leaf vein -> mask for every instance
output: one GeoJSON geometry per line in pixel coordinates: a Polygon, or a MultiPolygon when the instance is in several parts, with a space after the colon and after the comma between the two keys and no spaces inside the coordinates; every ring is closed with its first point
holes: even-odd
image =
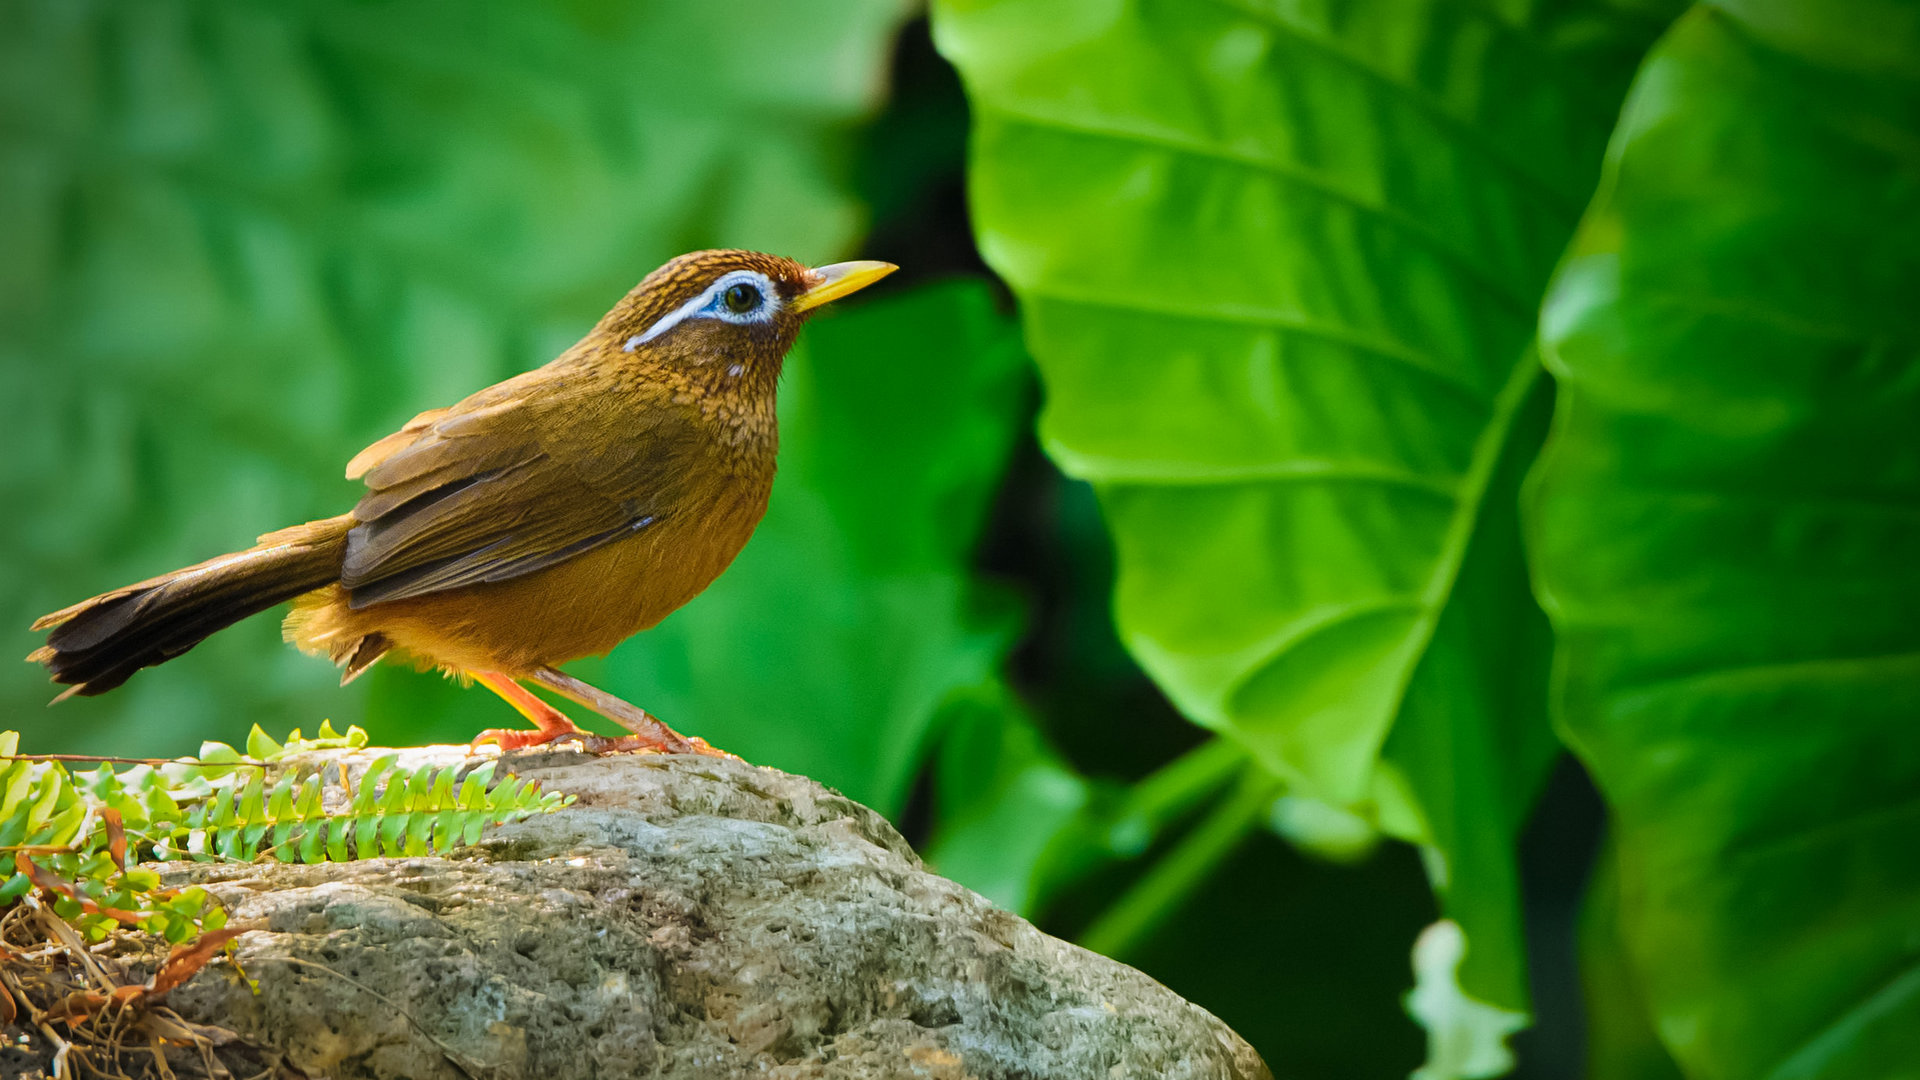
{"type": "Polygon", "coordinates": [[[1771,682],[1830,676],[1856,676],[1874,668],[1920,667],[1920,652],[1908,651],[1852,657],[1828,657],[1769,661],[1744,665],[1728,665],[1619,685],[1615,694],[1648,696],[1668,693],[1684,687],[1697,687],[1702,683],[1771,682]]]}
{"type": "MultiPolygon", "coordinates": [[[[1250,9],[1228,0],[1209,0],[1216,6],[1261,23],[1378,83],[1398,95],[1454,134],[1461,144],[1475,151],[1521,185],[1534,189],[1570,224],[1585,208],[1546,180],[1528,171],[1518,162],[1485,138],[1468,122],[1450,111],[1426,89],[1404,81],[1340,47],[1332,41],[1301,26],[1269,13],[1250,9]]],[[[1516,30],[1511,24],[1495,23],[1509,30],[1516,30]]]]}
{"type": "Polygon", "coordinates": [[[1087,454],[1049,439],[1045,449],[1067,474],[1098,483],[1176,486],[1220,486],[1340,481],[1396,487],[1452,501],[1459,496],[1454,485],[1445,480],[1396,469],[1307,458],[1291,458],[1234,466],[1188,465],[1181,463],[1123,461],[1087,454]]]}
{"type": "Polygon", "coordinates": [[[1085,138],[1134,144],[1211,161],[1273,176],[1326,200],[1341,203],[1417,242],[1479,285],[1483,292],[1514,316],[1530,319],[1535,308],[1491,270],[1409,215],[1343,190],[1310,170],[1276,160],[1238,153],[1200,141],[1117,127],[1109,127],[1028,112],[1016,112],[1002,105],[983,107],[979,111],[992,113],[1004,121],[1085,138]]]}
{"type": "Polygon", "coordinates": [[[1203,310],[1181,305],[1119,298],[1109,295],[1075,295],[1061,290],[1022,285],[1021,295],[1070,305],[1115,309],[1170,318],[1270,327],[1363,352],[1425,377],[1483,408],[1490,408],[1491,400],[1485,391],[1426,352],[1333,325],[1279,312],[1242,309],[1203,310]]]}

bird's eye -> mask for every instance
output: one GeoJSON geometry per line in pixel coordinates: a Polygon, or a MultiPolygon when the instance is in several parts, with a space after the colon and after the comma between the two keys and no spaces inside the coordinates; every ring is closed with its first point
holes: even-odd
{"type": "Polygon", "coordinates": [[[741,283],[736,283],[725,290],[722,296],[722,300],[727,309],[736,314],[746,314],[758,308],[764,302],[760,291],[752,285],[741,283]]]}

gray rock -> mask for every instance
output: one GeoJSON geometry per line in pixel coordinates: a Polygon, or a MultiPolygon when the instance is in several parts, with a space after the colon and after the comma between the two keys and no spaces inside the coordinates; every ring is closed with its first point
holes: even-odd
{"type": "MultiPolygon", "coordinates": [[[[198,866],[176,872],[211,885],[245,927],[235,955],[257,994],[226,964],[212,964],[171,999],[182,1015],[235,1030],[313,1076],[383,1080],[672,1077],[867,1078],[1270,1078],[1254,1050],[1216,1018],[1137,971],[1048,936],[968,890],[929,871],[881,816],[807,779],[720,758],[558,754],[515,757],[512,770],[579,798],[572,808],[493,830],[479,845],[444,858],[381,859],[330,865],[198,866]]],[[[460,748],[409,750],[406,765],[461,760],[460,748]]]]}

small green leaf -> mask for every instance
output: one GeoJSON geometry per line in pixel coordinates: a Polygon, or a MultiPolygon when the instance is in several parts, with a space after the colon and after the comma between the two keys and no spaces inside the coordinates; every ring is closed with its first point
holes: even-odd
{"type": "Polygon", "coordinates": [[[435,784],[435,768],[429,764],[423,764],[407,779],[404,808],[409,811],[422,811],[431,809],[432,796],[435,784]]]}
{"type": "Polygon", "coordinates": [[[406,822],[404,853],[409,856],[423,856],[429,852],[429,840],[438,815],[428,810],[412,811],[406,822]]]}
{"type": "Polygon", "coordinates": [[[457,768],[449,767],[439,771],[434,775],[431,789],[426,806],[421,808],[436,811],[450,808],[456,805],[454,794],[453,783],[457,768]]]}
{"type": "Polygon", "coordinates": [[[207,798],[215,788],[213,782],[207,778],[202,765],[179,762],[172,762],[161,767],[160,772],[165,790],[175,801],[183,803],[207,798]]]}
{"type": "Polygon", "coordinates": [[[39,780],[26,817],[26,828],[30,835],[40,830],[54,813],[57,802],[69,786],[69,779],[65,769],[59,763],[52,763],[39,780]]]}
{"type": "Polygon", "coordinates": [[[395,771],[374,805],[381,814],[394,814],[404,812],[408,805],[408,790],[411,780],[411,775],[395,771]]]}
{"type": "Polygon", "coordinates": [[[148,786],[141,791],[140,800],[148,821],[153,824],[170,823],[179,823],[184,817],[178,804],[163,786],[148,786]]]}
{"type": "Polygon", "coordinates": [[[267,800],[266,818],[275,823],[293,820],[296,816],[293,797],[294,777],[293,772],[289,771],[282,774],[280,778],[275,784],[267,800]]]}
{"type": "Polygon", "coordinates": [[[396,812],[384,815],[380,820],[378,828],[379,854],[389,857],[397,857],[403,853],[403,841],[410,818],[406,812],[396,812]]]}
{"type": "MultiPolygon", "coordinates": [[[[363,859],[377,857],[379,853],[378,838],[379,816],[370,811],[356,816],[354,820],[353,840],[354,856],[363,859]]],[[[343,853],[339,858],[344,862],[346,857],[343,853]]]]}
{"type": "Polygon", "coordinates": [[[0,906],[10,904],[24,895],[31,887],[31,881],[27,874],[16,872],[0,887],[0,906]]]}
{"type": "Polygon", "coordinates": [[[0,819],[10,819],[32,789],[33,775],[33,764],[25,761],[14,761],[0,772],[0,819]]]}
{"type": "Polygon", "coordinates": [[[351,803],[350,812],[356,816],[373,811],[379,791],[378,786],[381,780],[394,766],[398,759],[398,755],[388,754],[376,759],[359,779],[357,788],[351,803]]]}
{"type": "Polygon", "coordinates": [[[65,846],[72,843],[89,811],[89,807],[84,803],[76,802],[59,813],[39,832],[27,838],[29,843],[56,846],[65,846]]]}
{"type": "Polygon", "coordinates": [[[488,808],[497,815],[502,813],[509,812],[517,805],[518,801],[529,786],[529,782],[510,774],[502,783],[489,792],[488,808]]]}
{"type": "Polygon", "coordinates": [[[95,769],[79,774],[75,782],[76,787],[90,796],[103,802],[109,800],[120,791],[120,785],[112,764],[103,762],[95,769]]]}
{"type": "Polygon", "coordinates": [[[245,851],[245,843],[240,827],[231,825],[216,830],[213,836],[213,847],[216,853],[224,859],[238,861],[250,861],[251,855],[245,851]]]}
{"type": "Polygon", "coordinates": [[[302,787],[295,805],[295,812],[301,821],[310,821],[321,816],[324,812],[323,807],[323,786],[318,774],[309,777],[302,787]]]}
{"type": "Polygon", "coordinates": [[[275,823],[271,829],[270,849],[274,857],[281,862],[294,862],[297,855],[290,841],[297,826],[296,822],[289,820],[275,823]]]}
{"type": "Polygon", "coordinates": [[[76,876],[92,878],[103,878],[117,870],[110,854],[101,849],[89,855],[81,862],[76,871],[76,876]]]}
{"type": "Polygon", "coordinates": [[[432,848],[435,853],[444,853],[458,844],[463,833],[467,812],[450,808],[438,811],[433,816],[432,848]]]}
{"type": "Polygon", "coordinates": [[[209,827],[222,828],[235,824],[239,819],[236,803],[239,797],[237,793],[221,790],[214,793],[208,803],[208,815],[206,823],[209,827]]]}
{"type": "Polygon", "coordinates": [[[321,861],[324,854],[324,845],[328,822],[321,820],[302,824],[297,853],[300,863],[313,864],[321,861]]]}
{"type": "Polygon", "coordinates": [[[246,739],[246,753],[249,757],[261,760],[267,760],[277,757],[282,751],[284,745],[269,736],[257,722],[252,727],[246,739]]]}
{"type": "Polygon", "coordinates": [[[491,780],[494,770],[494,764],[489,762],[468,772],[460,787],[458,797],[458,806],[464,810],[484,809],[487,805],[487,785],[491,780]]]}
{"type": "Polygon", "coordinates": [[[188,766],[193,774],[208,780],[224,777],[234,772],[232,766],[243,761],[243,756],[231,746],[223,742],[207,741],[202,744],[197,761],[188,766]]]}
{"type": "Polygon", "coordinates": [[[265,792],[264,781],[265,771],[261,769],[252,769],[239,801],[238,814],[240,823],[251,824],[265,820],[265,792]]]}

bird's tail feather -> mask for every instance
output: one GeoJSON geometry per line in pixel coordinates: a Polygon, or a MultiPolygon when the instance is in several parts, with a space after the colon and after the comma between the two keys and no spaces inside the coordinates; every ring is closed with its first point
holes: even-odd
{"type": "Polygon", "coordinates": [[[209,635],[244,618],[337,580],[350,515],[305,524],[262,536],[256,546],[97,596],[38,619],[32,629],[50,631],[47,644],[26,657],[47,667],[56,683],[71,685],[56,701],[75,695],[92,696],[117,687],[140,668],[155,665],[186,652],[209,635]]]}

